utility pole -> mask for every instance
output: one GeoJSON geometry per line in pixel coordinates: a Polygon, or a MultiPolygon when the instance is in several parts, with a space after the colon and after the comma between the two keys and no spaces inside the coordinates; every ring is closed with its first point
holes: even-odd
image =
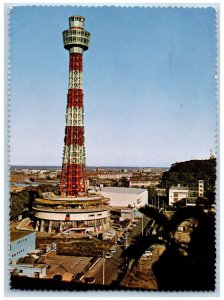
{"type": "Polygon", "coordinates": [[[105,250],[103,250],[103,283],[102,283],[104,286],[105,282],[105,250]]]}
{"type": "Polygon", "coordinates": [[[143,216],[144,216],[142,212],[142,237],[143,235],[143,216]]]}

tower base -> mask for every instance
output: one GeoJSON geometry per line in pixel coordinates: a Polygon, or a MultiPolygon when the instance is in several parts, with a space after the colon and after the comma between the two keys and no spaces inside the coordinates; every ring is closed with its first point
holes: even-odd
{"type": "Polygon", "coordinates": [[[97,234],[105,231],[109,229],[110,223],[110,214],[109,199],[104,197],[100,195],[86,195],[88,196],[66,197],[62,197],[52,196],[36,199],[33,206],[33,210],[35,215],[36,221],[36,231],[52,233],[58,233],[70,229],[77,233],[83,233],[92,232],[97,234]]]}

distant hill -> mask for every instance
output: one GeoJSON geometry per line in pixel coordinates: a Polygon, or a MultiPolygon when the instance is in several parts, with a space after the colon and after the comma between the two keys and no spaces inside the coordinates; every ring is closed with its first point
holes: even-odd
{"type": "Polygon", "coordinates": [[[198,185],[198,180],[204,180],[205,186],[205,190],[214,190],[216,177],[216,159],[200,160],[193,160],[172,164],[171,168],[166,172],[163,173],[162,179],[162,183],[164,187],[168,188],[171,186],[175,186],[179,184],[182,186],[187,186],[190,188],[196,188],[198,185]]]}

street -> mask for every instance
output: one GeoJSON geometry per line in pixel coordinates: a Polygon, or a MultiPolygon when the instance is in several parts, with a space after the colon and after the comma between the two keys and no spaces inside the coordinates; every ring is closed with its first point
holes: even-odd
{"type": "MultiPolygon", "coordinates": [[[[109,259],[104,258],[105,262],[104,267],[104,273],[103,270],[103,258],[85,275],[88,276],[93,276],[97,279],[96,280],[95,282],[99,284],[103,284],[103,272],[104,274],[104,283],[105,285],[109,285],[116,279],[119,272],[120,270],[121,272],[122,267],[125,267],[125,262],[126,258],[122,256],[126,243],[123,243],[125,244],[121,246],[119,245],[115,245],[116,249],[116,253],[114,254],[113,254],[112,258],[107,258],[109,259]]],[[[142,219],[140,218],[137,226],[133,228],[132,232],[128,234],[127,241],[127,245],[131,245],[133,243],[134,239],[136,236],[141,234],[142,230],[142,219]]],[[[148,223],[148,218],[147,220],[144,216],[143,221],[143,228],[145,228],[148,223]]]]}

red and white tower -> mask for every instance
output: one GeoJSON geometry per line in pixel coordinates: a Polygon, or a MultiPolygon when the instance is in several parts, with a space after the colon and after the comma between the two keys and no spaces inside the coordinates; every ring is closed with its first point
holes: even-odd
{"type": "Polygon", "coordinates": [[[84,134],[83,89],[82,84],[83,60],[83,51],[88,50],[90,33],[84,30],[84,18],[80,16],[73,16],[69,18],[69,29],[63,32],[64,48],[69,51],[69,79],[67,99],[66,122],[63,157],[61,178],[60,185],[60,190],[62,195],[71,196],[86,194],[87,187],[85,157],[84,134]]]}
{"type": "Polygon", "coordinates": [[[64,230],[69,230],[73,234],[92,232],[97,235],[99,233],[109,229],[110,225],[110,214],[109,199],[104,197],[98,191],[93,191],[89,195],[87,192],[86,168],[85,159],[84,134],[83,90],[82,87],[82,61],[83,51],[88,50],[90,34],[84,30],[84,18],[80,16],[73,16],[69,18],[70,29],[63,31],[64,48],[69,50],[69,81],[67,99],[65,136],[61,178],[60,183],[60,196],[50,193],[43,193],[41,198],[36,198],[33,204],[33,209],[36,220],[36,230],[41,232],[46,231],[49,233],[56,232],[60,232],[64,230]]]}

